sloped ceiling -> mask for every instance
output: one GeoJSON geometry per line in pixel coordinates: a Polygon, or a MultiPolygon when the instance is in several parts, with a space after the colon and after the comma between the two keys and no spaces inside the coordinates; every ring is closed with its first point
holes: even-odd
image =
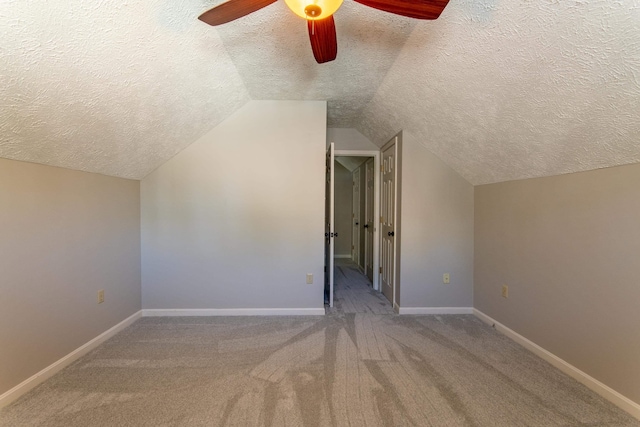
{"type": "Polygon", "coordinates": [[[230,115],[250,99],[327,99],[330,127],[355,127],[379,146],[403,128],[417,137],[423,144],[473,184],[566,173],[640,161],[640,6],[634,0],[543,1],[452,0],[438,20],[426,22],[387,14],[347,0],[335,15],[339,47],[337,61],[318,66],[313,59],[304,22],[288,11],[282,1],[229,24],[214,28],[197,21],[197,16],[220,1],[216,0],[94,1],[4,0],[0,5],[0,156],[129,178],[140,179],[230,115]]]}
{"type": "Polygon", "coordinates": [[[3,0],[0,5],[0,157],[46,164],[128,178],[140,179],[221,122],[250,99],[247,91],[217,33],[197,24],[198,11],[206,6],[199,2],[159,1],[3,0]]]}
{"type": "Polygon", "coordinates": [[[452,1],[439,19],[430,25],[417,25],[356,127],[375,143],[380,144],[401,129],[411,132],[433,152],[473,184],[478,184],[581,171],[640,161],[640,3],[632,0],[516,1],[482,0],[452,1]]]}
{"type": "Polygon", "coordinates": [[[360,166],[370,158],[366,157],[352,156],[345,157],[347,156],[335,156],[335,161],[339,163],[344,167],[350,172],[352,172],[360,166]]]}

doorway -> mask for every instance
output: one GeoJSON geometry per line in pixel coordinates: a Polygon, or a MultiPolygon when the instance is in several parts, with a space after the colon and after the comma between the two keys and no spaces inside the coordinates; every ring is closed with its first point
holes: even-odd
{"type": "MultiPolygon", "coordinates": [[[[327,190],[327,197],[333,197],[333,204],[327,199],[327,205],[333,207],[332,220],[328,219],[327,224],[331,223],[333,230],[327,230],[334,238],[330,240],[336,261],[340,265],[348,263],[363,276],[363,280],[370,282],[369,288],[380,292],[379,263],[379,227],[375,218],[379,216],[380,202],[380,174],[376,173],[380,168],[380,151],[334,150],[334,161],[327,170],[331,169],[330,180],[334,182],[327,190]]],[[[333,262],[326,262],[328,276],[334,278],[334,267],[333,262]]],[[[330,296],[329,305],[333,306],[333,292],[326,292],[330,296]]]]}

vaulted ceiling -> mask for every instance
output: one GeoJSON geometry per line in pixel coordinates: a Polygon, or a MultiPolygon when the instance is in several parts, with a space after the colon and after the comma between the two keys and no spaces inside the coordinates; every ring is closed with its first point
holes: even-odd
{"type": "Polygon", "coordinates": [[[311,52],[305,22],[288,11],[283,1],[223,26],[209,27],[195,18],[220,0],[64,0],[3,0],[0,5],[0,157],[35,162],[129,178],[140,179],[236,111],[250,99],[327,100],[329,127],[354,127],[379,146],[401,129],[415,135],[425,146],[473,184],[558,174],[640,162],[640,5],[634,0],[512,0],[452,0],[437,21],[418,21],[381,12],[347,0],[335,15],[338,38],[338,59],[327,64],[316,65],[311,52]]]}

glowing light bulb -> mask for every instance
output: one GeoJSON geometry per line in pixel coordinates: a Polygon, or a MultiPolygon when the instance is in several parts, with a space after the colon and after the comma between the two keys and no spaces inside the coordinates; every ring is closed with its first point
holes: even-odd
{"type": "Polygon", "coordinates": [[[309,20],[319,20],[327,18],[337,11],[344,0],[285,0],[286,4],[294,13],[302,18],[309,20]]]}

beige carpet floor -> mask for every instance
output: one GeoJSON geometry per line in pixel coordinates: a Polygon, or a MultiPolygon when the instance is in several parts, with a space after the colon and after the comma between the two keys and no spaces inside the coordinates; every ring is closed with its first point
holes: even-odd
{"type": "Polygon", "coordinates": [[[640,426],[639,422],[471,315],[425,316],[400,316],[371,312],[379,307],[364,304],[360,312],[331,311],[329,315],[314,317],[143,318],[0,412],[0,426],[422,426],[640,426]]]}

